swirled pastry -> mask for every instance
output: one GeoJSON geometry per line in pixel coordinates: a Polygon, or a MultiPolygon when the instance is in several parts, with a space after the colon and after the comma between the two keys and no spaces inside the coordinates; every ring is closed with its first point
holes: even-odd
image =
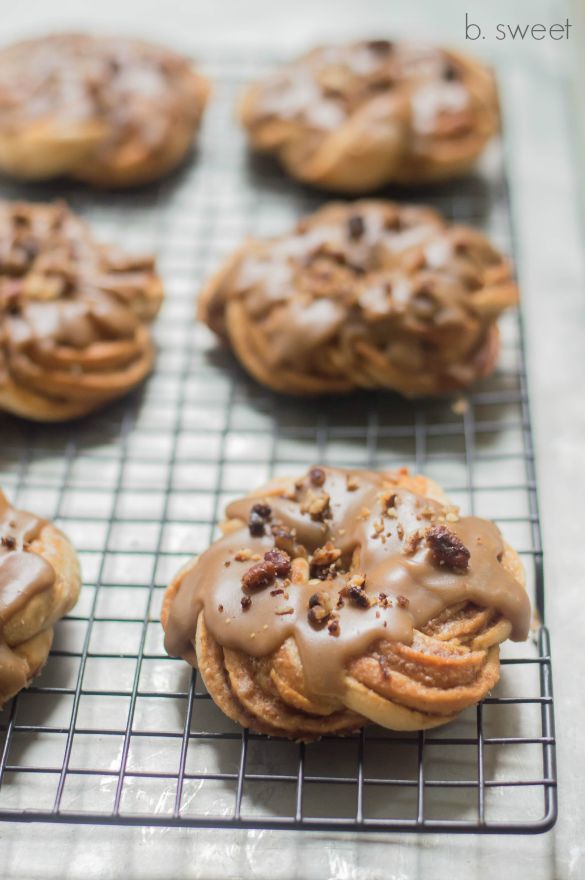
{"type": "Polygon", "coordinates": [[[163,47],[135,40],[65,33],[19,42],[0,50],[0,170],[22,179],[45,179],[64,175],[99,186],[112,187],[132,186],[158,179],[180,163],[193,141],[208,95],[208,84],[187,59],[163,47]]]}
{"type": "Polygon", "coordinates": [[[356,388],[389,388],[408,396],[432,395],[463,388],[493,370],[499,350],[498,315],[517,300],[517,291],[508,263],[481,233],[466,227],[449,224],[430,208],[406,206],[380,201],[360,201],[353,203],[331,203],[299,223],[290,234],[270,240],[248,240],[208,283],[199,300],[199,317],[231,345],[240,362],[260,382],[277,391],[298,395],[343,392],[356,388]]]}
{"type": "Polygon", "coordinates": [[[59,421],[81,416],[128,392],[146,377],[152,367],[155,353],[148,325],[158,311],[163,295],[161,282],[155,271],[153,258],[126,255],[114,247],[97,244],[86,224],[63,204],[0,203],[0,409],[38,421],[59,421]]]}
{"type": "Polygon", "coordinates": [[[353,730],[371,721],[396,730],[424,729],[447,723],[458,713],[482,699],[499,679],[499,644],[507,638],[522,640],[527,636],[530,612],[520,557],[505,542],[495,524],[476,517],[461,517],[436,484],[422,476],[410,476],[406,470],[384,473],[314,467],[298,481],[278,479],[228,507],[223,537],[181,570],[166,591],[162,616],[167,651],[197,666],[211,697],[229,718],[260,732],[300,739],[353,730]]]}
{"type": "Polygon", "coordinates": [[[71,609],[77,600],[80,587],[80,571],[75,551],[64,534],[52,524],[33,515],[13,508],[0,490],[0,709],[7,700],[29,684],[32,679],[44,666],[52,644],[54,623],[71,609]]]}
{"type": "Polygon", "coordinates": [[[478,62],[458,52],[418,44],[379,40],[317,48],[249,88],[241,101],[240,116],[253,148],[276,155],[288,173],[304,182],[335,191],[361,194],[389,183],[419,183],[456,176],[468,170],[499,127],[498,99],[492,73],[478,62]]]}

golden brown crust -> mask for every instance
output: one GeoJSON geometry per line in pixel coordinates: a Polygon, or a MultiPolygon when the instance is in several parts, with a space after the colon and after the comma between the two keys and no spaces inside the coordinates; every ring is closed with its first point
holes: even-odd
{"type": "Polygon", "coordinates": [[[0,707],[38,674],[45,664],[52,644],[54,624],[72,609],[78,598],[81,582],[79,563],[75,551],[66,536],[51,523],[39,521],[33,538],[21,547],[13,543],[13,539],[5,536],[13,530],[10,525],[17,518],[30,516],[10,508],[0,491],[0,537],[2,544],[0,555],[0,707]],[[49,565],[50,578],[46,583],[35,586],[34,581],[27,584],[24,566],[31,555],[39,557],[49,565]],[[12,576],[16,573],[22,580],[17,590],[12,576]]]}
{"type": "Polygon", "coordinates": [[[56,34],[10,45],[0,51],[0,170],[19,178],[35,180],[65,175],[102,187],[125,187],[146,183],[159,178],[177,166],[185,156],[194,138],[208,97],[209,85],[188,60],[163,47],[135,40],[91,36],[83,34],[56,34]]]}
{"type": "Polygon", "coordinates": [[[250,88],[244,94],[238,112],[254,149],[275,154],[291,175],[307,183],[335,191],[357,194],[367,193],[387,183],[419,183],[452,177],[467,172],[499,127],[498,100],[492,73],[478,62],[458,52],[417,44],[379,40],[316,48],[250,88]]]}
{"type": "Polygon", "coordinates": [[[212,277],[199,297],[198,316],[231,345],[238,359],[257,381],[279,392],[303,395],[346,392],[356,388],[389,388],[408,396],[439,394],[463,388],[494,370],[499,350],[499,335],[496,323],[499,314],[517,301],[517,291],[509,264],[481,233],[466,227],[450,225],[432,209],[371,200],[348,203],[330,203],[300,222],[290,234],[273,239],[247,241],[212,277]]]}
{"type": "MultiPolygon", "coordinates": [[[[449,722],[460,712],[483,699],[499,680],[499,644],[511,635],[511,621],[493,607],[480,607],[468,598],[448,606],[414,631],[411,644],[381,638],[372,642],[346,663],[343,692],[319,696],[308,689],[306,673],[295,638],[286,637],[275,651],[256,657],[238,648],[220,644],[206,625],[204,608],[198,612],[196,628],[181,653],[186,660],[197,667],[210,694],[224,713],[241,725],[268,734],[311,741],[324,734],[349,732],[371,721],[396,730],[428,729],[449,722]]],[[[389,486],[417,493],[439,504],[448,504],[442,490],[430,479],[403,470],[386,475],[389,486]]],[[[161,616],[162,625],[168,636],[173,603],[197,568],[198,560],[194,558],[176,575],[165,592],[161,616]]],[[[281,477],[251,494],[250,498],[274,505],[274,498],[291,498],[295,483],[281,477]]],[[[500,563],[519,585],[524,583],[523,567],[515,550],[505,544],[500,563]]],[[[293,559],[290,591],[310,575],[308,561],[303,556],[293,559]]],[[[243,522],[234,516],[222,525],[225,535],[238,534],[243,522]]],[[[360,569],[354,553],[355,571],[360,569]]]]}
{"type": "Polygon", "coordinates": [[[128,392],[143,380],[153,366],[155,351],[148,326],[160,307],[164,294],[151,257],[130,257],[114,247],[97,244],[85,223],[61,204],[0,203],[0,244],[3,254],[0,264],[0,409],[38,421],[60,421],[81,416],[128,392]]]}

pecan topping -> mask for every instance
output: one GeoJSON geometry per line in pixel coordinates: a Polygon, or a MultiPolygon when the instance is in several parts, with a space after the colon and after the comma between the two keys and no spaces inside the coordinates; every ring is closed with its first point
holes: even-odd
{"type": "Polygon", "coordinates": [[[17,545],[16,539],[12,536],[2,536],[1,540],[1,544],[9,550],[14,550],[17,545]]]}
{"type": "Polygon", "coordinates": [[[446,566],[456,571],[465,571],[469,566],[470,553],[457,535],[452,532],[444,525],[437,525],[428,529],[426,533],[426,542],[430,549],[431,557],[434,563],[440,566],[446,566]]]}
{"type": "Polygon", "coordinates": [[[333,618],[328,622],[327,627],[328,631],[330,635],[335,637],[339,636],[340,632],[340,626],[339,622],[337,618],[333,618]]]}
{"type": "Polygon", "coordinates": [[[412,556],[417,550],[423,537],[420,531],[416,530],[408,535],[404,541],[403,548],[403,553],[408,556],[412,556]]]}
{"type": "Polygon", "coordinates": [[[272,514],[271,508],[268,504],[264,503],[255,503],[250,510],[264,520],[269,520],[272,514]]]}
{"type": "Polygon", "coordinates": [[[308,513],[313,521],[322,521],[330,515],[330,497],[326,492],[316,493],[311,490],[309,490],[305,499],[301,505],[301,513],[308,513]]]}
{"type": "Polygon", "coordinates": [[[356,491],[359,487],[359,483],[356,477],[351,474],[346,475],[346,488],[348,492],[356,491]]]}
{"type": "Polygon", "coordinates": [[[340,550],[329,542],[322,547],[315,549],[310,566],[310,574],[312,578],[319,578],[323,580],[327,578],[328,574],[334,575],[336,564],[342,555],[340,550]]]}
{"type": "Polygon", "coordinates": [[[291,572],[291,561],[289,556],[287,553],[277,549],[273,549],[264,554],[264,560],[273,565],[277,576],[285,578],[289,576],[291,572]]]}
{"type": "Polygon", "coordinates": [[[449,81],[453,81],[459,79],[459,71],[451,62],[446,62],[442,72],[442,76],[444,80],[449,81]]]}
{"type": "Polygon", "coordinates": [[[369,608],[370,604],[368,595],[362,587],[352,584],[347,589],[347,595],[351,602],[361,608],[369,608]]]}
{"type": "Polygon", "coordinates": [[[294,530],[290,530],[283,526],[279,525],[272,525],[271,530],[275,543],[275,547],[279,550],[283,551],[293,558],[298,555],[303,550],[296,543],[296,535],[294,530]]]}
{"type": "Polygon", "coordinates": [[[247,611],[251,606],[252,602],[251,598],[248,596],[243,596],[241,599],[241,606],[243,610],[243,611],[247,611]]]}
{"type": "Polygon", "coordinates": [[[381,39],[374,40],[367,41],[367,48],[376,53],[384,54],[388,53],[392,51],[394,47],[394,43],[392,41],[381,39]]]}
{"type": "Polygon", "coordinates": [[[409,607],[409,599],[401,595],[399,595],[396,599],[397,603],[400,608],[405,609],[409,607]]]}
{"type": "Polygon", "coordinates": [[[254,565],[242,576],[242,588],[248,591],[254,591],[262,589],[270,585],[274,582],[276,575],[276,570],[274,565],[270,562],[265,560],[254,565]]]}
{"type": "Polygon", "coordinates": [[[272,513],[271,509],[267,504],[261,503],[255,503],[251,509],[248,522],[248,526],[251,536],[260,537],[264,535],[266,522],[270,519],[272,513]]]}
{"type": "Polygon", "coordinates": [[[396,507],[399,500],[399,495],[395,492],[391,492],[387,493],[384,493],[382,497],[382,503],[386,510],[389,510],[396,507]]]}
{"type": "Polygon", "coordinates": [[[348,220],[348,231],[350,238],[355,240],[362,237],[365,231],[365,224],[362,216],[358,215],[351,215],[348,220]]]}
{"type": "Polygon", "coordinates": [[[312,468],[309,472],[309,477],[311,484],[315,486],[320,487],[324,484],[326,479],[326,475],[325,470],[321,467],[316,466],[312,468]]]}
{"type": "Polygon", "coordinates": [[[310,623],[317,626],[324,625],[329,618],[331,614],[333,604],[330,594],[325,591],[318,591],[311,596],[309,600],[309,605],[308,618],[310,623]]]}

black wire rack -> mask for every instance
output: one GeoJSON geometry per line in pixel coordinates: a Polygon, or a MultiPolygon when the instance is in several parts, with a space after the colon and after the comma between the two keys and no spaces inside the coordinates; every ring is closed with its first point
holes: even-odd
{"type": "MultiPolygon", "coordinates": [[[[85,583],[77,608],[57,626],[54,647],[43,675],[0,712],[0,820],[140,825],[383,831],[538,832],[551,828],[556,818],[556,785],[549,635],[538,625],[528,643],[503,646],[502,679],[491,696],[450,725],[429,733],[399,735],[371,726],[355,737],[299,745],[243,732],[216,710],[196,672],[164,653],[159,616],[162,595],[172,573],[213,539],[225,502],[279,473],[297,473],[315,461],[355,467],[409,466],[439,480],[462,510],[494,518],[523,557],[539,620],[544,620],[542,553],[521,322],[515,314],[502,321],[503,349],[498,373],[461,398],[410,403],[386,392],[307,402],[275,396],[253,383],[193,318],[194,297],[203,280],[245,235],[277,233],[324,200],[287,180],[271,163],[249,158],[232,112],[241,84],[263,72],[272,59],[234,54],[206,59],[215,87],[197,152],[186,168],[153,189],[115,195],[91,193],[83,188],[3,186],[3,197],[42,199],[64,196],[108,239],[157,253],[168,297],[156,328],[160,352],[155,373],[140,391],[96,415],[67,426],[35,426],[1,417],[0,481],[13,502],[56,520],[79,548],[85,583]]],[[[498,144],[480,174],[463,182],[399,196],[433,203],[449,217],[484,229],[504,250],[513,250],[507,185],[498,144]]]]}

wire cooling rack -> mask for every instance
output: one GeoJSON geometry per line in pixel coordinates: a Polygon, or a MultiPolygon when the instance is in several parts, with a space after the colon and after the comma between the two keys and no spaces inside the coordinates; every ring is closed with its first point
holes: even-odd
{"type": "MultiPolygon", "coordinates": [[[[138,392],[97,415],[67,426],[36,426],[1,417],[0,480],[13,502],[57,520],[79,549],[85,584],[77,608],[57,626],[53,651],[43,675],[0,712],[0,820],[340,830],[539,832],[551,827],[557,815],[549,635],[541,625],[527,644],[504,646],[502,678],[492,696],[448,726],[429,733],[397,735],[371,725],[357,737],[300,745],[242,732],[215,708],[196,672],[164,653],[159,616],[162,594],[171,574],[212,540],[225,503],[279,473],[296,473],[315,461],[354,467],[409,466],[439,480],[463,511],[494,518],[525,560],[530,590],[542,620],[544,612],[540,533],[520,319],[512,315],[502,320],[503,353],[497,374],[460,399],[409,403],[389,393],[366,393],[338,399],[302,401],[275,396],[256,385],[193,319],[195,293],[218,261],[248,234],[275,234],[323,200],[286,179],[271,163],[250,159],[233,117],[233,104],[241,84],[263,71],[270,61],[231,56],[207,58],[214,89],[196,157],[179,173],[155,188],[110,196],[76,188],[3,186],[3,197],[45,199],[64,195],[74,208],[87,215],[106,240],[157,253],[168,297],[156,328],[160,351],[155,373],[138,392]]],[[[433,203],[451,218],[483,228],[504,251],[513,249],[501,146],[495,146],[479,176],[425,193],[401,194],[433,203]]]]}

